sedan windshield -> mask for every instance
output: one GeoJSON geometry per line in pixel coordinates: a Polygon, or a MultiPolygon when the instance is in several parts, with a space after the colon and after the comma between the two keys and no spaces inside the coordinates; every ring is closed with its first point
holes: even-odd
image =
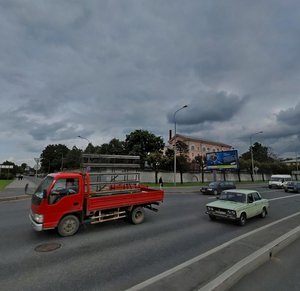
{"type": "Polygon", "coordinates": [[[219,198],[219,200],[223,200],[236,202],[245,203],[246,201],[246,195],[242,193],[225,192],[222,192],[219,198]]]}
{"type": "Polygon", "coordinates": [[[217,187],[218,183],[216,182],[211,182],[211,184],[210,182],[208,186],[213,188],[216,187],[217,187]]]}

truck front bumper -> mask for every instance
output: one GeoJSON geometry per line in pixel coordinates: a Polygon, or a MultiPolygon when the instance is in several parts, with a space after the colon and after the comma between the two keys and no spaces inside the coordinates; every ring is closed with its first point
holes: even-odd
{"type": "Polygon", "coordinates": [[[43,229],[43,224],[38,223],[34,221],[31,215],[32,214],[29,214],[29,218],[32,226],[35,231],[42,231],[43,229]]]}

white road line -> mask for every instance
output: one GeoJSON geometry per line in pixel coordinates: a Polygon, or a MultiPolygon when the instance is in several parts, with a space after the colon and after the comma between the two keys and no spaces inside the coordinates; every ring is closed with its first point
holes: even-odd
{"type": "Polygon", "coordinates": [[[300,212],[298,212],[293,214],[266,225],[254,230],[233,239],[200,255],[193,258],[168,270],[145,281],[138,284],[124,291],[136,291],[146,287],[180,270],[191,265],[196,262],[197,262],[206,257],[238,241],[249,236],[267,228],[277,224],[281,222],[296,216],[300,214],[300,212]]]}
{"type": "Polygon", "coordinates": [[[243,259],[235,264],[223,273],[207,284],[199,289],[197,291],[203,291],[218,290],[227,289],[237,282],[242,276],[251,272],[258,266],[267,261],[270,257],[270,252],[274,254],[281,250],[287,243],[295,240],[299,235],[300,230],[300,226],[299,226],[286,233],[243,259]]]}
{"type": "Polygon", "coordinates": [[[300,194],[296,194],[294,195],[286,196],[275,198],[268,199],[269,201],[273,201],[282,199],[286,199],[295,197],[300,196],[300,194]]]}
{"type": "MultiPolygon", "coordinates": [[[[294,195],[285,196],[274,198],[267,199],[270,201],[273,201],[283,199],[293,198],[299,196],[300,196],[300,194],[292,194],[294,195]]],[[[209,197],[206,199],[216,199],[216,197],[209,197]]]]}

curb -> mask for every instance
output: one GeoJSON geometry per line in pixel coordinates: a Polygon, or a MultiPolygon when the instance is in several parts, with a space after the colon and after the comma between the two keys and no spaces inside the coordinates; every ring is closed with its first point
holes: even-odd
{"type": "Polygon", "coordinates": [[[0,197],[0,202],[14,201],[19,200],[29,199],[31,196],[32,195],[28,195],[24,194],[26,195],[13,196],[7,197],[0,197]]]}
{"type": "Polygon", "coordinates": [[[198,290],[199,291],[212,291],[210,290],[219,291],[227,290],[229,289],[247,274],[252,272],[258,267],[266,262],[284,248],[300,237],[300,225],[287,233],[276,239],[263,247],[242,260],[237,263],[213,280],[198,290]]]}

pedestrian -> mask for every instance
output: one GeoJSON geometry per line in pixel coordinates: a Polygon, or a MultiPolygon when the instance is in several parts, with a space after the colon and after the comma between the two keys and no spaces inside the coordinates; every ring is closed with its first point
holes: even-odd
{"type": "Polygon", "coordinates": [[[159,179],[160,189],[163,187],[163,181],[161,176],[159,179]]]}

